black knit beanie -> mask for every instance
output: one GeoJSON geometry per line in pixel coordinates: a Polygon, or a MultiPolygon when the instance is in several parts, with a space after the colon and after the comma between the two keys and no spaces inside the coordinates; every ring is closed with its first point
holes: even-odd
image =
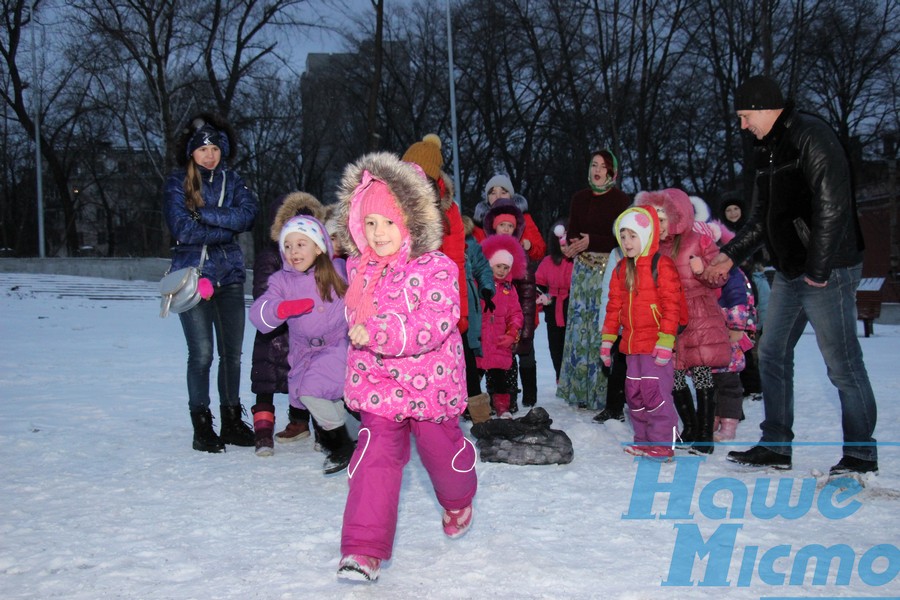
{"type": "Polygon", "coordinates": [[[738,87],[735,92],[734,105],[734,111],[753,110],[784,109],[784,99],[778,84],[772,79],[766,76],[759,75],[751,77],[738,87]]]}

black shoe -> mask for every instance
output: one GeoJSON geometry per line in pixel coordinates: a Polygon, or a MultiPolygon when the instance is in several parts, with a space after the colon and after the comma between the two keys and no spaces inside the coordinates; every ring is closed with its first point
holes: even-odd
{"type": "Polygon", "coordinates": [[[762,446],[756,446],[746,451],[733,451],[728,453],[726,457],[728,461],[747,466],[758,467],[769,467],[781,470],[787,470],[791,469],[791,457],[774,452],[762,446]]]}
{"type": "Polygon", "coordinates": [[[323,465],[323,474],[331,475],[347,469],[355,449],[355,443],[350,437],[344,425],[332,430],[319,429],[319,438],[326,455],[323,465]]]}
{"type": "Polygon", "coordinates": [[[222,443],[246,447],[255,447],[255,434],[252,427],[241,419],[244,412],[243,406],[239,404],[237,405],[224,405],[220,406],[220,410],[222,421],[219,435],[222,443]]]}
{"type": "Polygon", "coordinates": [[[877,461],[872,461],[844,455],[838,463],[830,468],[829,475],[834,476],[849,473],[869,473],[878,474],[878,466],[877,461]]]}
{"type": "Polygon", "coordinates": [[[611,411],[608,409],[604,409],[594,417],[592,421],[599,423],[604,423],[609,420],[616,420],[621,422],[625,422],[624,412],[620,411],[611,411]]]}
{"type": "Polygon", "coordinates": [[[192,446],[194,450],[216,453],[225,452],[225,447],[221,440],[212,427],[213,418],[211,412],[207,410],[196,412],[191,412],[191,418],[194,430],[193,442],[192,446]]]}

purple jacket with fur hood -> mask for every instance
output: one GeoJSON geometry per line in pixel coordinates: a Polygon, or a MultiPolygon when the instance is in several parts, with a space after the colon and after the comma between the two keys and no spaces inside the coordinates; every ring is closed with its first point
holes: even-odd
{"type": "MultiPolygon", "coordinates": [[[[316,283],[314,266],[305,272],[296,271],[287,261],[282,253],[282,268],[269,277],[267,290],[253,302],[249,312],[249,319],[260,332],[269,333],[287,321],[289,333],[289,345],[288,360],[290,367],[288,377],[289,395],[295,401],[304,395],[330,400],[340,400],[343,394],[344,378],[349,341],[347,324],[344,318],[344,301],[333,292],[331,301],[324,301],[319,295],[316,283]],[[280,301],[309,298],[315,302],[312,312],[285,320],[278,317],[277,310],[280,301]]],[[[329,256],[333,256],[330,238],[322,225],[329,256]]]]}
{"type": "Polygon", "coordinates": [[[376,281],[372,282],[377,310],[364,324],[372,342],[366,347],[349,346],[345,387],[345,401],[350,409],[369,412],[398,422],[408,418],[439,422],[448,417],[458,416],[466,407],[466,380],[462,341],[457,325],[460,316],[458,268],[450,258],[438,251],[443,238],[443,225],[429,182],[409,164],[388,153],[371,153],[345,168],[339,192],[338,235],[349,254],[347,265],[350,282],[360,271],[360,248],[366,243],[357,210],[351,201],[365,169],[388,185],[404,215],[409,237],[404,242],[400,258],[376,281]]]}
{"type": "MultiPolygon", "coordinates": [[[[326,210],[315,197],[307,193],[298,191],[290,193],[277,199],[270,207],[270,213],[273,217],[270,229],[270,242],[257,251],[253,266],[252,278],[253,280],[252,293],[254,300],[267,292],[269,276],[283,269],[283,260],[278,244],[281,230],[288,219],[299,214],[307,214],[323,222],[326,210]]],[[[263,394],[288,393],[287,375],[290,369],[288,360],[289,340],[286,324],[268,333],[257,331],[254,341],[250,373],[251,391],[255,394],[263,394]]]]}

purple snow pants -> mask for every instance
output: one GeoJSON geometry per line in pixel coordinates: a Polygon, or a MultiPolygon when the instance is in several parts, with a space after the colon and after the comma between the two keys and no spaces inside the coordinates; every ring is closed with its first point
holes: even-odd
{"type": "Polygon", "coordinates": [[[652,442],[660,445],[671,446],[674,440],[674,430],[677,426],[677,414],[673,404],[672,393],[674,381],[674,368],[671,361],[663,366],[656,365],[654,357],[644,354],[627,355],[627,367],[625,387],[626,400],[630,410],[630,415],[634,431],[634,442],[652,442]]]}
{"type": "MultiPolygon", "coordinates": [[[[341,548],[342,555],[359,554],[385,559],[391,558],[398,515],[398,505],[404,467],[410,458],[410,432],[415,436],[417,451],[430,478],[440,505],[446,509],[461,509],[470,505],[476,492],[477,482],[475,470],[476,452],[472,443],[464,437],[457,418],[447,419],[440,423],[409,419],[397,422],[362,411],[358,443],[348,468],[349,490],[343,521],[341,548]]],[[[435,515],[434,530],[439,531],[440,515],[435,515]]]]}

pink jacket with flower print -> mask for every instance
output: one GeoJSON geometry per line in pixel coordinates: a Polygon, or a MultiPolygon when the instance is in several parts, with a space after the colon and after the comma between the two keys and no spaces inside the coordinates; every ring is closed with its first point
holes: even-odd
{"type": "MultiPolygon", "coordinates": [[[[457,325],[460,315],[457,265],[444,254],[434,251],[396,264],[384,273],[376,284],[373,298],[378,311],[364,323],[371,341],[368,347],[349,347],[345,394],[346,405],[351,409],[368,412],[397,421],[408,418],[439,422],[448,417],[459,416],[466,407],[466,382],[462,341],[457,325]]],[[[347,262],[349,279],[357,276],[360,258],[351,256],[347,262]]]]}

